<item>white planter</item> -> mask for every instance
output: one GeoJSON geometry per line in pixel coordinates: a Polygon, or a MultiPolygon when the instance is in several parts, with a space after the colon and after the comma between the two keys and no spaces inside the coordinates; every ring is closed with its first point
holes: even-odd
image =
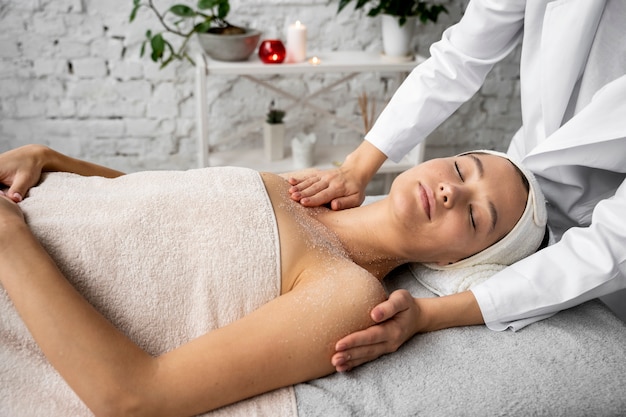
{"type": "Polygon", "coordinates": [[[265,156],[268,161],[276,161],[284,158],[285,127],[284,123],[272,124],[265,122],[264,125],[264,150],[265,156]]]}
{"type": "Polygon", "coordinates": [[[411,44],[414,36],[417,19],[417,17],[408,17],[404,25],[400,26],[398,22],[398,17],[389,15],[382,15],[382,32],[383,52],[386,57],[400,59],[412,57],[411,44]]]}

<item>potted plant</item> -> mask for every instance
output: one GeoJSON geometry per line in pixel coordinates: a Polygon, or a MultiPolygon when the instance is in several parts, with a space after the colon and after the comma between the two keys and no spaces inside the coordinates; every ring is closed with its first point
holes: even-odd
{"type": "Polygon", "coordinates": [[[382,15],[382,29],[383,51],[386,56],[398,58],[410,57],[410,43],[413,37],[414,29],[418,19],[423,23],[431,22],[436,23],[440,14],[449,12],[442,4],[428,1],[407,0],[339,0],[337,14],[351,3],[355,3],[355,10],[363,9],[367,6],[367,15],[371,17],[382,15]]]}
{"type": "Polygon", "coordinates": [[[185,4],[175,4],[163,12],[155,6],[153,0],[133,0],[133,7],[129,18],[130,22],[134,21],[139,10],[143,8],[149,9],[156,15],[164,30],[159,32],[146,31],[146,38],[142,44],[140,54],[144,56],[146,44],[150,44],[151,58],[154,62],[161,62],[161,69],[174,60],[187,60],[194,64],[187,52],[187,45],[192,36],[196,34],[202,47],[208,55],[217,60],[235,61],[248,59],[256,47],[261,34],[258,30],[236,26],[229,23],[226,18],[230,10],[229,0],[198,0],[195,9],[185,4]],[[166,37],[166,35],[173,35],[183,38],[181,43],[176,49],[166,37]]]}
{"type": "Polygon", "coordinates": [[[272,99],[267,113],[264,125],[264,151],[266,159],[270,161],[280,160],[284,158],[284,149],[285,127],[283,121],[286,111],[275,108],[275,103],[272,99]]]}

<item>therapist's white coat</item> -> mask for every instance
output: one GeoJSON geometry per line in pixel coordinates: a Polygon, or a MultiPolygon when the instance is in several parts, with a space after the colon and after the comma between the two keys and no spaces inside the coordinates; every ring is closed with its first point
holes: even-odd
{"type": "MultiPolygon", "coordinates": [[[[620,42],[621,46],[610,59],[612,64],[594,66],[594,77],[598,76],[603,86],[581,110],[580,102],[574,116],[563,124],[577,81],[587,68],[587,60],[599,22],[608,23],[611,19],[601,19],[606,2],[623,0],[509,0],[503,1],[473,0],[459,23],[444,32],[443,39],[431,47],[431,58],[414,70],[396,93],[366,138],[393,160],[397,160],[423,139],[479,89],[492,66],[511,52],[523,37],[520,74],[523,125],[511,142],[509,153],[521,160],[537,175],[548,202],[550,228],[557,243],[502,271],[489,280],[472,289],[487,325],[494,330],[517,329],[567,308],[626,287],[626,74],[626,41],[620,42]]],[[[624,32],[622,39],[626,39],[626,27],[622,22],[616,30],[624,32]]]]}

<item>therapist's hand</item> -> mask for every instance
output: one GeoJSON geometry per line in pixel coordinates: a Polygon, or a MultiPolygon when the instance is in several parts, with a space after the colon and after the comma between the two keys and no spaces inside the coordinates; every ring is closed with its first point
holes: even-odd
{"type": "Polygon", "coordinates": [[[338,372],[344,372],[362,364],[373,360],[385,354],[394,352],[404,343],[420,330],[423,325],[420,315],[419,299],[413,298],[407,290],[398,290],[391,293],[390,298],[374,308],[371,312],[371,317],[377,324],[362,331],[353,333],[338,341],[335,347],[337,352],[332,356],[331,363],[338,372]]]}
{"type": "Polygon", "coordinates": [[[331,209],[338,210],[359,206],[365,199],[365,188],[371,179],[387,158],[383,153],[367,141],[365,139],[345,160],[339,168],[324,171],[310,170],[283,175],[292,186],[289,190],[292,199],[299,202],[304,206],[312,207],[330,204],[331,209]]]}
{"type": "Polygon", "coordinates": [[[338,341],[335,347],[336,352],[331,359],[332,364],[338,372],[347,371],[357,366],[375,359],[385,354],[395,352],[398,348],[415,334],[425,332],[460,326],[484,324],[484,319],[477,300],[471,291],[466,291],[448,296],[425,298],[413,298],[407,290],[398,290],[391,293],[388,300],[375,307],[371,312],[371,318],[377,323],[369,328],[349,335],[338,341]]]}
{"type": "Polygon", "coordinates": [[[37,184],[41,176],[44,163],[43,156],[46,147],[35,145],[27,145],[16,149],[0,154],[0,183],[9,188],[3,190],[4,194],[9,198],[15,202],[21,202],[30,188],[37,184]]]}
{"type": "Polygon", "coordinates": [[[292,199],[299,202],[304,206],[311,207],[319,206],[330,203],[331,210],[340,210],[358,206],[365,200],[365,195],[364,191],[367,184],[363,184],[351,174],[351,172],[341,168],[323,171],[319,170],[313,170],[291,173],[286,176],[291,186],[289,192],[292,199]]]}

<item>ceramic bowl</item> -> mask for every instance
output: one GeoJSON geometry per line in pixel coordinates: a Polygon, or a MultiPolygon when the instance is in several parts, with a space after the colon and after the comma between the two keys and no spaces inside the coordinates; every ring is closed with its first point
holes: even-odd
{"type": "Polygon", "coordinates": [[[254,51],[259,41],[261,35],[260,31],[253,29],[245,28],[247,33],[241,34],[227,35],[207,33],[197,34],[201,46],[206,53],[213,59],[221,61],[246,61],[254,51]]]}

